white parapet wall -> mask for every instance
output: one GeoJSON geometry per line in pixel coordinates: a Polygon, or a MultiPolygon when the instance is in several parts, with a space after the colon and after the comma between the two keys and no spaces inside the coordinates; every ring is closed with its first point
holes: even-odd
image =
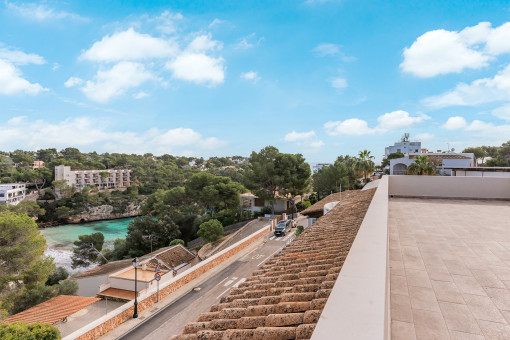
{"type": "Polygon", "coordinates": [[[389,178],[389,195],[397,197],[447,198],[474,199],[489,199],[510,200],[510,178],[482,177],[419,176],[418,176],[384,176],[389,178]]]}

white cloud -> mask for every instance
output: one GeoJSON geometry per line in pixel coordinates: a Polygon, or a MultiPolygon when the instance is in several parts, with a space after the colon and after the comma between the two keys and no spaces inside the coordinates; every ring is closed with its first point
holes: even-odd
{"type": "Polygon", "coordinates": [[[430,118],[429,116],[422,114],[418,116],[411,116],[407,111],[398,110],[379,116],[377,120],[379,123],[376,129],[384,131],[391,131],[399,129],[407,128],[415,124],[420,123],[430,118]]]}
{"type": "Polygon", "coordinates": [[[148,80],[157,79],[152,73],[147,70],[143,64],[131,62],[120,62],[112,67],[111,69],[104,71],[98,71],[94,79],[86,82],[85,86],[81,88],[84,94],[90,99],[94,101],[104,103],[123,94],[128,90],[137,87],[148,80]]]}
{"type": "Polygon", "coordinates": [[[149,96],[150,96],[150,94],[144,91],[141,91],[133,95],[133,98],[137,99],[141,99],[146,97],[149,96]]]}
{"type": "Polygon", "coordinates": [[[16,117],[2,124],[3,129],[0,135],[0,149],[13,150],[19,148],[31,150],[52,147],[63,148],[71,146],[82,147],[99,151],[139,153],[151,152],[157,154],[190,151],[190,148],[206,150],[215,149],[225,145],[227,143],[214,137],[205,137],[201,134],[189,128],[179,128],[164,130],[153,128],[141,133],[115,130],[107,124],[97,124],[97,120],[86,117],[70,118],[54,124],[44,120],[29,120],[25,117],[16,117]],[[21,140],[17,137],[21,135],[26,136],[21,140]]]}
{"type": "Polygon", "coordinates": [[[510,121],[510,104],[509,104],[502,106],[492,110],[492,114],[497,117],[504,120],[510,121]]]}
{"type": "Polygon", "coordinates": [[[80,58],[93,61],[105,62],[128,61],[142,60],[146,59],[172,57],[176,55],[178,51],[178,47],[170,40],[166,40],[161,38],[155,38],[148,34],[143,34],[136,32],[132,27],[124,31],[116,33],[110,36],[106,36],[100,41],[94,43],[91,48],[83,53],[80,58]]]}
{"type": "Polygon", "coordinates": [[[257,72],[251,71],[248,72],[244,73],[241,73],[240,78],[243,79],[247,80],[251,80],[255,82],[261,79],[259,77],[257,72]]]}
{"type": "Polygon", "coordinates": [[[448,130],[454,130],[463,128],[467,126],[467,122],[466,121],[463,117],[459,116],[453,116],[455,117],[450,117],[445,124],[444,123],[441,127],[448,130]]]}
{"type": "Polygon", "coordinates": [[[321,140],[316,140],[318,141],[314,141],[309,144],[312,148],[319,148],[325,145],[325,143],[321,140]]]}
{"type": "Polygon", "coordinates": [[[166,64],[166,68],[172,71],[174,78],[193,82],[201,84],[205,84],[214,85],[223,83],[225,70],[224,65],[224,58],[215,58],[199,53],[183,53],[174,60],[166,64]]]}
{"type": "Polygon", "coordinates": [[[41,56],[32,53],[28,54],[21,51],[7,48],[0,48],[0,59],[2,59],[16,65],[22,65],[35,64],[40,65],[46,63],[45,59],[41,56]]]}
{"type": "Polygon", "coordinates": [[[339,78],[335,78],[330,81],[332,87],[338,89],[342,89],[347,87],[348,85],[347,80],[343,78],[337,77],[339,78]]]}
{"type": "Polygon", "coordinates": [[[205,52],[211,50],[221,49],[224,46],[221,42],[213,40],[211,34],[207,34],[209,35],[201,35],[196,37],[188,46],[186,50],[189,52],[194,53],[198,53],[205,52]]]}
{"type": "Polygon", "coordinates": [[[510,65],[507,65],[504,69],[498,72],[494,77],[478,79],[469,84],[463,83],[458,84],[453,90],[439,95],[426,98],[423,101],[424,104],[431,107],[438,108],[453,106],[469,106],[503,100],[510,100],[510,65]]]}
{"type": "Polygon", "coordinates": [[[57,10],[46,6],[44,4],[28,3],[17,4],[5,1],[6,7],[10,10],[15,12],[19,15],[32,20],[39,21],[54,20],[67,19],[71,19],[83,21],[88,21],[88,19],[76,14],[69,12],[57,10]]]}
{"type": "Polygon", "coordinates": [[[422,133],[414,136],[414,139],[421,142],[433,140],[435,139],[435,136],[433,134],[427,133],[422,133]]]}
{"type": "Polygon", "coordinates": [[[330,43],[322,43],[318,45],[313,49],[314,53],[321,57],[331,55],[336,55],[340,54],[340,49],[339,45],[330,43]]]}
{"type": "Polygon", "coordinates": [[[310,138],[315,136],[316,135],[314,130],[310,130],[312,131],[304,132],[299,132],[293,131],[285,135],[284,140],[288,142],[295,142],[310,139],[310,138]]]}
{"type": "Polygon", "coordinates": [[[463,40],[458,32],[442,30],[436,30],[427,32],[418,38],[409,48],[405,48],[403,53],[404,59],[400,66],[403,71],[424,78],[450,73],[461,73],[465,68],[479,69],[488,65],[490,57],[478,51],[469,48],[469,45],[463,40]]]}
{"type": "Polygon", "coordinates": [[[338,135],[342,134],[349,135],[358,135],[371,134],[375,132],[375,130],[368,127],[368,125],[366,121],[355,118],[351,118],[343,121],[330,121],[324,124],[324,127],[327,133],[331,135],[338,135]]]}
{"type": "Polygon", "coordinates": [[[496,55],[510,52],[510,21],[500,26],[491,30],[490,27],[490,23],[485,23],[487,26],[486,32],[487,39],[485,48],[488,53],[496,55]]]}
{"type": "Polygon", "coordinates": [[[175,22],[182,19],[183,17],[181,13],[173,13],[167,10],[166,10],[159,16],[149,21],[153,21],[157,23],[157,24],[156,28],[164,34],[170,34],[175,32],[176,31],[176,27],[175,22]]]}
{"type": "Polygon", "coordinates": [[[77,86],[83,84],[84,80],[80,78],[76,77],[71,77],[64,83],[65,87],[72,87],[77,86]]]}
{"type": "Polygon", "coordinates": [[[220,20],[222,19],[215,18],[209,25],[208,27],[211,28],[215,26],[220,25],[226,22],[225,20],[220,20]]]}
{"type": "Polygon", "coordinates": [[[251,34],[240,39],[235,48],[238,49],[244,50],[252,48],[258,45],[264,39],[263,37],[259,38],[256,42],[251,42],[252,39],[255,38],[256,34],[254,33],[251,34]]]}
{"type": "Polygon", "coordinates": [[[510,133],[510,125],[496,125],[492,123],[489,123],[478,120],[473,120],[464,130],[485,135],[490,135],[491,137],[498,136],[504,136],[505,140],[507,140],[510,133]]]}
{"type": "Polygon", "coordinates": [[[11,63],[7,61],[0,59],[0,94],[9,95],[20,94],[24,94],[35,95],[43,91],[47,91],[49,89],[43,88],[39,83],[31,83],[25,79],[21,75],[21,71],[11,63]]]}

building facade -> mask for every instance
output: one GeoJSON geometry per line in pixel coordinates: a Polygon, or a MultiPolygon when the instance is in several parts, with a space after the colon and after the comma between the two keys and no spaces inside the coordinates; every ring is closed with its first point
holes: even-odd
{"type": "Polygon", "coordinates": [[[321,169],[326,166],[329,166],[333,164],[327,163],[319,163],[314,165],[312,170],[314,174],[315,173],[316,173],[321,169]]]}
{"type": "Polygon", "coordinates": [[[26,185],[23,183],[8,183],[6,184],[0,184],[0,204],[4,204],[4,203],[12,205],[16,205],[23,200],[26,196],[26,185]]]}
{"type": "Polygon", "coordinates": [[[452,175],[452,169],[459,168],[467,168],[476,166],[475,158],[473,153],[426,153],[424,154],[420,153],[418,154],[411,154],[404,157],[390,160],[390,175],[406,175],[409,165],[415,162],[415,158],[419,155],[424,155],[436,166],[436,174],[441,175],[452,175]]]}
{"type": "Polygon", "coordinates": [[[79,189],[86,187],[96,187],[102,189],[128,187],[131,185],[131,170],[124,169],[120,170],[113,169],[103,170],[71,170],[70,166],[59,165],[55,167],[55,180],[65,180],[69,186],[73,186],[79,189]]]}
{"type": "Polygon", "coordinates": [[[389,146],[385,148],[385,158],[389,156],[389,154],[393,153],[400,152],[404,154],[411,154],[409,153],[417,154],[421,154],[422,152],[421,142],[413,142],[409,141],[409,134],[407,133],[402,137],[400,142],[396,142],[393,146],[389,146]]]}

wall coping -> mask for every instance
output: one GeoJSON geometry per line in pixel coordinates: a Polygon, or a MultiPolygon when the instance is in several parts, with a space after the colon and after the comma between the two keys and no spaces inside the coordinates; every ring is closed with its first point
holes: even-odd
{"type": "MultiPolygon", "coordinates": [[[[160,284],[160,291],[166,287],[174,283],[204,266],[214,261],[238,246],[268,231],[271,225],[267,225],[258,231],[237,242],[218,253],[190,268],[176,275],[172,279],[160,284]]],[[[115,310],[77,330],[61,339],[64,340],[73,340],[85,334],[111,319],[112,319],[134,306],[134,301],[129,301],[115,310]]],[[[139,293],[138,300],[139,304],[157,292],[157,288],[155,285],[144,291],[139,293]]]]}
{"type": "Polygon", "coordinates": [[[316,340],[338,338],[339,334],[346,339],[369,340],[389,338],[390,326],[389,304],[387,300],[389,295],[388,248],[388,189],[389,183],[388,176],[383,176],[375,193],[362,223],[317,324],[311,339],[316,340]]]}

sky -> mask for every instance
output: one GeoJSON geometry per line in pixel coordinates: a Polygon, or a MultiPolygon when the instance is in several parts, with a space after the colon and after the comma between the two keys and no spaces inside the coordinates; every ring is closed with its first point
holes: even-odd
{"type": "Polygon", "coordinates": [[[385,147],[398,141],[405,132],[431,150],[454,148],[457,152],[468,146],[498,145],[510,139],[510,3],[506,1],[371,1],[367,0],[225,1],[56,1],[28,2],[5,0],[0,5],[0,150],[77,147],[82,151],[167,154],[203,157],[237,155],[245,156],[268,145],[276,146],[283,152],[303,154],[310,163],[332,162],[340,155],[356,155],[359,150],[368,149],[380,160],[385,147]]]}

